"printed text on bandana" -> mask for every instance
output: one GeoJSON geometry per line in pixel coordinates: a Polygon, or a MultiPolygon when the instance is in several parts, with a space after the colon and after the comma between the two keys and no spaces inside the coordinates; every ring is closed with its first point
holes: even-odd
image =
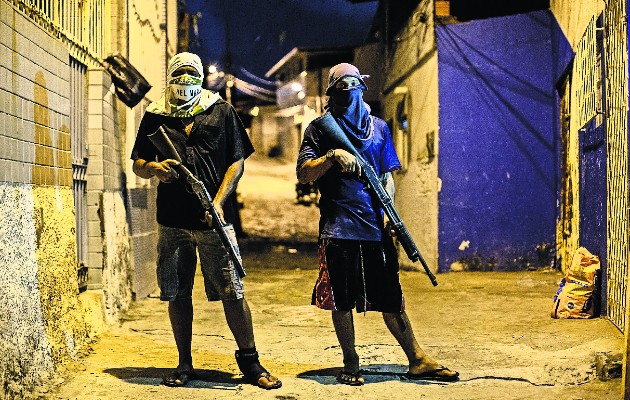
{"type": "Polygon", "coordinates": [[[193,98],[201,93],[202,89],[200,85],[170,85],[173,95],[179,99],[186,100],[193,98]]]}

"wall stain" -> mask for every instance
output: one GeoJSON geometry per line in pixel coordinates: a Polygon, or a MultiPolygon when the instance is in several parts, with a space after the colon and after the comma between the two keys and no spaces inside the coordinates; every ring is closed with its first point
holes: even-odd
{"type": "Polygon", "coordinates": [[[44,326],[54,364],[57,368],[76,357],[76,344],[84,343],[88,335],[86,325],[82,318],[77,296],[78,292],[74,205],[71,183],[70,135],[68,126],[63,124],[54,136],[50,117],[48,89],[44,73],[40,70],[35,74],[33,93],[34,97],[35,149],[35,161],[32,172],[34,211],[37,243],[36,248],[37,276],[44,326]]]}
{"type": "Polygon", "coordinates": [[[32,182],[36,185],[53,185],[57,180],[54,167],[54,159],[53,144],[50,129],[50,117],[48,111],[48,96],[45,77],[43,71],[37,71],[34,80],[34,120],[35,130],[34,134],[35,152],[35,161],[32,172],[32,182]]]}

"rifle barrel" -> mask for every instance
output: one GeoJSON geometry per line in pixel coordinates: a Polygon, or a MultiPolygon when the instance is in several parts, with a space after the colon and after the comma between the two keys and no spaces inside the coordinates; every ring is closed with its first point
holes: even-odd
{"type": "Polygon", "coordinates": [[[221,241],[231,257],[236,270],[242,279],[246,274],[241,260],[239,257],[238,249],[229,237],[223,224],[212,202],[213,200],[202,181],[197,178],[187,167],[182,164],[181,158],[167,134],[163,126],[160,126],[158,130],[151,134],[147,135],[150,140],[158,150],[164,157],[176,160],[180,163],[173,166],[180,176],[183,179],[190,185],[205,210],[209,212],[221,241]]]}
{"type": "Polygon", "coordinates": [[[438,285],[437,280],[424,259],[396,209],[393,204],[392,199],[383,187],[373,168],[363,158],[359,153],[354,154],[362,168],[364,174],[377,197],[381,206],[393,225],[396,235],[399,240],[409,259],[414,262],[419,260],[434,287],[438,285]]]}

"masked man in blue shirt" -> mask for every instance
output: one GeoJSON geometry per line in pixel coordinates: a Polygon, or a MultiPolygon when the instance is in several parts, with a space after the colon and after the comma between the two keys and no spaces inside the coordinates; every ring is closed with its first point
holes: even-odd
{"type": "MultiPolygon", "coordinates": [[[[397,253],[391,236],[385,232],[386,221],[383,212],[360,177],[361,169],[354,155],[338,146],[319,126],[316,119],[307,127],[297,160],[297,175],[300,183],[317,182],[320,191],[319,252],[320,273],[314,288],[312,301],[317,307],[332,311],[333,324],[343,353],[344,366],[337,378],[340,383],[358,386],[364,383],[356,350],[352,309],[356,308],[358,312],[380,311],[387,326],[404,351],[409,361],[408,378],[447,381],[457,381],[460,374],[437,363],[420,348],[406,314],[399,276],[397,253]]],[[[326,93],[329,97],[328,111],[356,149],[374,169],[390,196],[394,198],[394,184],[391,172],[401,167],[393,145],[389,129],[383,120],[370,115],[370,108],[363,100],[362,94],[367,87],[357,68],[351,64],[343,63],[331,68],[326,93]]]]}

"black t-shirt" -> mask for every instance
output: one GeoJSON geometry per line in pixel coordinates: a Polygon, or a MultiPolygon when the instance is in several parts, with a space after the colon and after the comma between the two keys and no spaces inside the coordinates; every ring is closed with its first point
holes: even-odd
{"type": "MultiPolygon", "coordinates": [[[[132,160],[143,159],[149,161],[161,161],[166,159],[149,140],[147,135],[157,131],[162,124],[179,154],[184,165],[204,183],[210,195],[214,198],[229,166],[238,160],[247,158],[254,150],[241,121],[233,107],[223,100],[219,100],[202,113],[194,116],[194,123],[189,135],[185,134],[185,123],[182,118],[165,116],[146,112],[142,119],[131,156],[132,160]]],[[[179,179],[170,183],[159,182],[157,197],[157,222],[164,226],[187,229],[210,229],[203,219],[203,209],[197,197],[183,180],[179,179]]],[[[226,222],[233,223],[235,210],[235,198],[233,193],[223,207],[226,222]]]]}

